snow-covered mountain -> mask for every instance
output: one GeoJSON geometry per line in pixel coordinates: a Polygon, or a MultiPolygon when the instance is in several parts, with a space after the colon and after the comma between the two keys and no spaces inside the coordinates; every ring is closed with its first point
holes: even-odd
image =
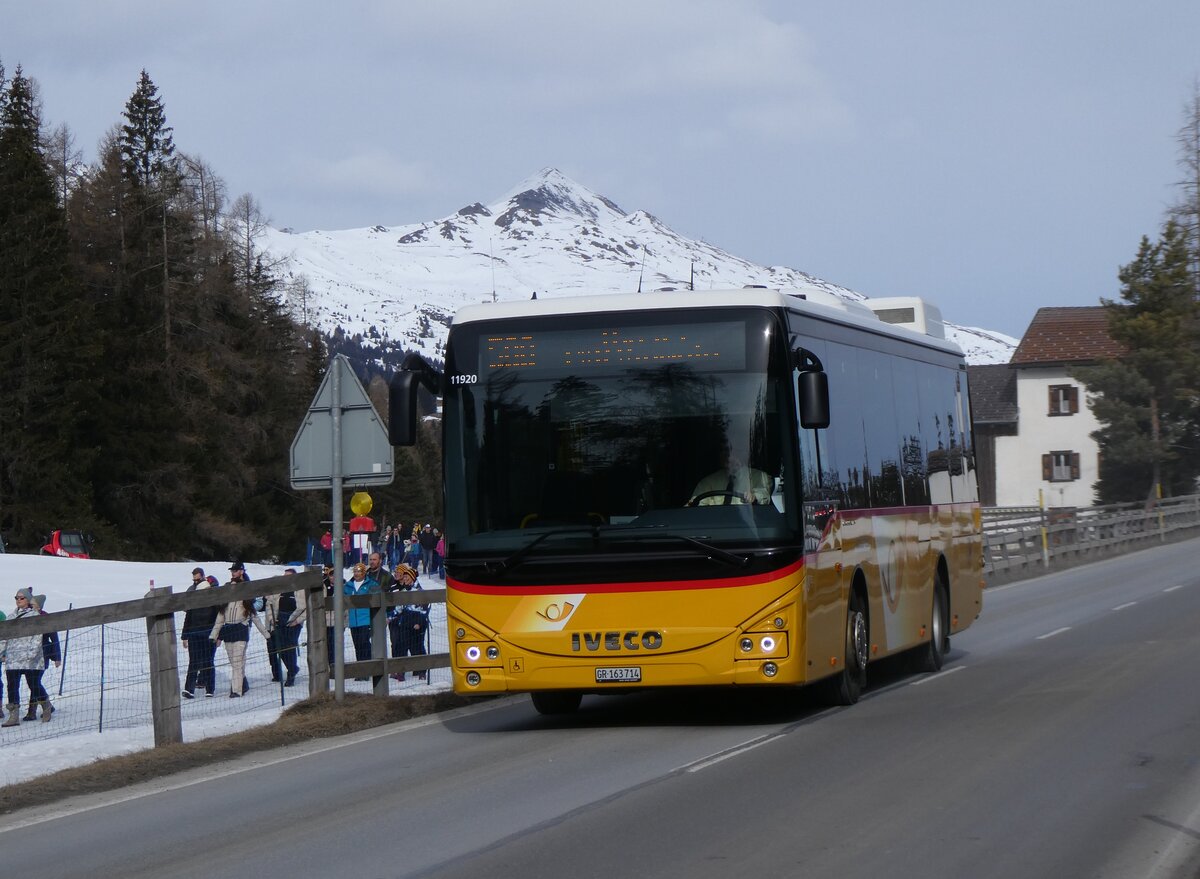
{"type": "MultiPolygon", "coordinates": [[[[450,318],[460,306],[482,302],[538,297],[678,289],[725,289],[758,284],[791,292],[821,291],[851,300],[867,299],[864,295],[789,267],[764,267],[732,255],[712,245],[680,236],[646,211],[626,212],[611,201],[548,167],[486,206],[477,202],[439,220],[404,226],[296,233],[268,228],[262,248],[288,266],[290,296],[298,317],[328,333],[336,328],[371,339],[387,339],[441,360],[450,318]]],[[[969,364],[1007,363],[1018,341],[1003,334],[947,323],[947,334],[963,348],[969,364]]]]}

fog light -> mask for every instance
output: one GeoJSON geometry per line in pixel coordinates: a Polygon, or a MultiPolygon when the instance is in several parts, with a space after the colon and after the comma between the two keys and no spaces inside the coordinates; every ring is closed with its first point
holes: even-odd
{"type": "Polygon", "coordinates": [[[477,662],[480,658],[481,654],[480,647],[473,645],[468,647],[465,653],[467,659],[472,662],[477,662]]]}
{"type": "Polygon", "coordinates": [[[776,617],[773,622],[776,628],[780,629],[784,628],[785,624],[785,620],[781,617],[776,617]]]}
{"type": "Polygon", "coordinates": [[[767,636],[762,638],[761,643],[761,648],[762,652],[769,653],[775,649],[776,643],[774,637],[767,636]]]}
{"type": "Polygon", "coordinates": [[[460,640],[464,638],[466,633],[464,628],[458,627],[455,632],[456,636],[460,640]]]}
{"type": "Polygon", "coordinates": [[[487,648],[486,653],[488,659],[493,661],[499,658],[499,650],[497,646],[492,645],[487,648]]]}
{"type": "Polygon", "coordinates": [[[778,668],[775,662],[765,662],[762,667],[762,673],[767,677],[774,677],[778,672],[778,668]]]}
{"type": "Polygon", "coordinates": [[[478,686],[481,681],[481,675],[476,671],[473,670],[466,673],[465,679],[468,685],[473,687],[478,686]]]}
{"type": "Polygon", "coordinates": [[[740,642],[740,647],[743,652],[749,652],[753,650],[753,643],[752,639],[748,638],[743,638],[740,642]]]}

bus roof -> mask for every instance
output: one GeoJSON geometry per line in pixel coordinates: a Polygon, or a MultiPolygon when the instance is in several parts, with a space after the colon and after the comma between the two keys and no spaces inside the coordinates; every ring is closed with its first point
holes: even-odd
{"type": "MultiPolygon", "coordinates": [[[[961,355],[961,349],[954,343],[932,333],[929,326],[924,334],[899,324],[884,322],[868,305],[820,291],[789,292],[770,288],[748,287],[710,291],[668,291],[660,292],[555,296],[532,300],[513,300],[465,306],[454,315],[452,324],[457,325],[499,319],[613,312],[747,306],[787,310],[823,320],[868,330],[878,334],[900,338],[926,346],[961,355]]],[[[922,302],[917,297],[906,297],[905,304],[922,302]]],[[[936,307],[927,306],[931,315],[938,315],[936,307]]],[[[880,300],[889,304],[896,300],[880,300]]]]}

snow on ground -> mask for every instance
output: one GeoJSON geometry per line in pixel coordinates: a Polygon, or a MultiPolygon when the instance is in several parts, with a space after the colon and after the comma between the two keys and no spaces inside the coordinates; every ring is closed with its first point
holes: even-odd
{"type": "MultiPolygon", "coordinates": [[[[145,622],[139,619],[69,633],[59,632],[60,644],[65,652],[62,670],[51,665],[42,679],[56,709],[50,722],[22,722],[19,726],[0,729],[5,759],[0,762],[0,786],[108,757],[153,747],[145,622]]],[[[87,560],[0,553],[0,580],[10,592],[0,596],[0,607],[11,616],[15,589],[25,587],[46,598],[46,611],[57,611],[142,598],[150,587],[172,586],[178,593],[191,584],[191,570],[198,565],[224,583],[229,579],[229,561],[171,562],[120,562],[98,559],[87,560]]],[[[218,650],[216,696],[182,702],[184,741],[225,734],[274,721],[285,706],[307,698],[307,676],[303,645],[296,687],[284,688],[270,682],[264,640],[253,631],[246,667],[252,690],[240,699],[228,699],[229,683],[223,648],[218,650]]],[[[389,682],[393,694],[450,689],[448,669],[431,671],[431,682],[389,682]]],[[[431,653],[446,651],[444,604],[431,606],[431,653]]],[[[262,579],[283,574],[285,565],[246,564],[251,579],[262,579]]],[[[346,682],[346,692],[370,692],[370,683],[346,682]]],[[[179,660],[181,681],[187,665],[186,650],[181,641],[179,660]]],[[[440,587],[441,581],[424,581],[429,588],[440,587]]],[[[354,655],[346,637],[346,657],[354,655]]],[[[22,703],[27,703],[27,691],[22,683],[22,703]]],[[[177,631],[183,620],[180,613],[176,618],[177,631]]],[[[6,684],[5,703],[11,698],[6,684]]]]}

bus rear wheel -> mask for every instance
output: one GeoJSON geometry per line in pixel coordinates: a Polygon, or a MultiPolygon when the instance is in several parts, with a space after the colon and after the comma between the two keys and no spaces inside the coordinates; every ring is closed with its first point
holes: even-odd
{"type": "Polygon", "coordinates": [[[930,641],[918,647],[915,656],[915,667],[918,672],[937,672],[943,667],[949,645],[948,626],[947,622],[948,612],[947,590],[940,571],[935,576],[931,613],[929,625],[930,633],[930,641]]]}
{"type": "Polygon", "coordinates": [[[865,608],[859,593],[855,591],[851,595],[847,610],[845,641],[845,654],[842,671],[829,680],[827,691],[830,701],[838,705],[852,705],[858,701],[866,684],[866,672],[869,656],[869,626],[865,608]]]}
{"type": "Polygon", "coordinates": [[[530,693],[534,708],[540,715],[561,715],[574,713],[581,704],[582,694],[578,692],[564,691],[544,691],[530,693]]]}

